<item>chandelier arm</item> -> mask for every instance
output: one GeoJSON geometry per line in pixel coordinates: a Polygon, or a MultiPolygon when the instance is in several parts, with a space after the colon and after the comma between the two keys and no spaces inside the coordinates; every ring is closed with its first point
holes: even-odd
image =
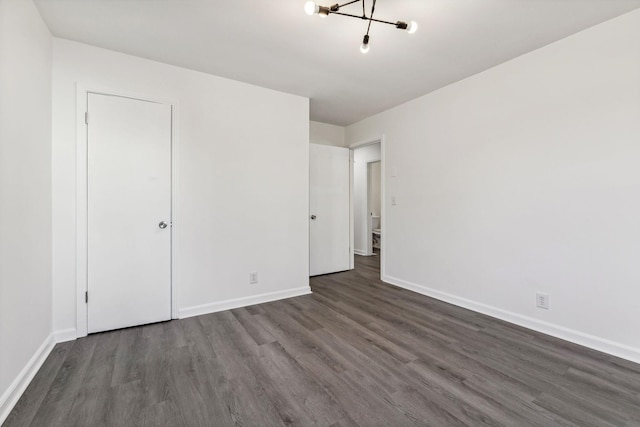
{"type": "Polygon", "coordinates": [[[373,18],[368,18],[370,21],[387,24],[395,26],[397,25],[397,22],[393,22],[382,20],[377,19],[373,18]]]}
{"type": "Polygon", "coordinates": [[[371,21],[381,23],[388,24],[396,26],[396,24],[397,23],[388,21],[376,19],[364,16],[360,16],[341,12],[330,12],[330,14],[332,14],[344,16],[351,17],[359,19],[371,21]]]}
{"type": "Polygon", "coordinates": [[[372,20],[374,19],[373,17],[375,10],[375,8],[376,0],[373,0],[372,3],[371,13],[370,15],[366,34],[369,35],[371,24],[372,20]]]}
{"type": "Polygon", "coordinates": [[[383,20],[376,19],[372,18],[368,18],[370,22],[371,21],[381,23],[383,23],[393,25],[394,25],[395,27],[396,23],[383,20]]]}

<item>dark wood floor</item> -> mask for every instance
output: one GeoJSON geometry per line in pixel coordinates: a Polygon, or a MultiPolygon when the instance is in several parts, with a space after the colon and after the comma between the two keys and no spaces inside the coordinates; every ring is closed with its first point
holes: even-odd
{"type": "Polygon", "coordinates": [[[357,270],[312,279],[313,295],[187,319],[105,333],[57,345],[4,425],[8,426],[234,426],[322,425],[327,426],[414,426],[496,425],[515,426],[640,426],[640,366],[379,282],[378,257],[356,258],[357,270]]]}

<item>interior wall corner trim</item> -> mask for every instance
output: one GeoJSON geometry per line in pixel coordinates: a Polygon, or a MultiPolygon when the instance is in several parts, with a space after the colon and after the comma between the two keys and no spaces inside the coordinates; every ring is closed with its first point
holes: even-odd
{"type": "Polygon", "coordinates": [[[53,335],[56,343],[60,343],[70,341],[77,339],[77,332],[76,328],[67,328],[69,329],[65,329],[54,331],[53,335]]]}

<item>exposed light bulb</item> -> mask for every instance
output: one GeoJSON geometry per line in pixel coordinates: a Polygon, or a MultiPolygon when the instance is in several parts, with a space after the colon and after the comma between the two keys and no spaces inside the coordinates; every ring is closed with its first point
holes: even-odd
{"type": "Polygon", "coordinates": [[[407,30],[409,34],[412,34],[416,32],[418,28],[418,24],[414,21],[411,21],[408,25],[407,30]]]}
{"type": "Polygon", "coordinates": [[[365,54],[369,51],[370,47],[368,43],[369,43],[369,36],[367,35],[365,35],[363,39],[363,41],[360,47],[360,49],[361,53],[365,54]]]}
{"type": "Polygon", "coordinates": [[[319,6],[313,1],[307,1],[304,6],[304,10],[306,14],[311,15],[315,14],[319,12],[319,6]]]}

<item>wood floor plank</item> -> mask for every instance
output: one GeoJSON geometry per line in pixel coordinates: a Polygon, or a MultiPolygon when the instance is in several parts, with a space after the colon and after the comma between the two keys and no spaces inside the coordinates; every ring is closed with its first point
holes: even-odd
{"type": "Polygon", "coordinates": [[[393,426],[411,426],[416,425],[392,405],[389,405],[384,393],[364,381],[354,380],[332,370],[320,359],[315,354],[307,353],[297,359],[307,373],[331,395],[335,401],[340,402],[344,408],[348,408],[349,417],[359,426],[380,426],[384,425],[393,426]]]}
{"type": "Polygon", "coordinates": [[[238,326],[230,322],[229,316],[220,316],[219,322],[215,322],[206,330],[211,334],[207,337],[217,356],[218,365],[213,367],[221,376],[217,382],[213,383],[216,405],[222,407],[217,412],[221,415],[219,419],[220,425],[235,425],[239,422],[246,423],[241,425],[256,425],[252,424],[258,417],[264,425],[274,425],[289,424],[293,418],[292,411],[285,402],[281,399],[262,369],[259,360],[260,355],[259,346],[249,336],[228,338],[238,326]],[[237,408],[245,408],[242,412],[238,413],[237,408]]]}
{"type": "Polygon", "coordinates": [[[379,278],[379,257],[356,257],[356,269],[310,279],[314,294],[201,316],[97,334],[56,346],[3,426],[279,426],[563,426],[640,426],[640,365],[538,333],[381,282],[379,278]]]}
{"type": "Polygon", "coordinates": [[[122,331],[115,356],[114,368],[111,380],[111,386],[115,386],[132,382],[141,378],[141,373],[139,369],[140,365],[140,360],[143,356],[142,351],[142,328],[131,328],[122,331]]]}
{"type": "Polygon", "coordinates": [[[258,345],[277,341],[264,327],[261,322],[256,322],[256,318],[247,310],[243,308],[233,310],[233,314],[246,330],[249,335],[253,338],[258,345]]]}
{"type": "Polygon", "coordinates": [[[142,381],[139,379],[133,381],[116,385],[109,388],[107,397],[107,401],[105,407],[109,409],[104,412],[104,418],[100,424],[116,427],[128,426],[140,418],[142,410],[143,392],[142,381]]]}
{"type": "Polygon", "coordinates": [[[107,332],[96,336],[97,340],[93,354],[88,366],[81,385],[77,392],[70,410],[63,422],[67,425],[97,425],[104,422],[110,409],[107,405],[118,346],[121,334],[127,330],[107,332]]]}
{"type": "MultiPolygon", "coordinates": [[[[85,339],[75,341],[67,356],[54,381],[48,390],[41,404],[33,409],[35,414],[31,424],[35,426],[56,425],[64,425],[64,420],[71,409],[76,395],[84,380],[96,345],[99,340],[95,335],[85,339]]],[[[50,358],[48,358],[43,367],[36,376],[49,369],[50,358]]],[[[20,399],[30,398],[26,393],[20,399]]]]}
{"type": "Polygon", "coordinates": [[[182,427],[187,425],[181,417],[179,409],[175,403],[170,400],[167,400],[144,408],[140,417],[140,421],[136,424],[132,423],[128,425],[132,426],[151,427],[163,426],[182,427]]]}

